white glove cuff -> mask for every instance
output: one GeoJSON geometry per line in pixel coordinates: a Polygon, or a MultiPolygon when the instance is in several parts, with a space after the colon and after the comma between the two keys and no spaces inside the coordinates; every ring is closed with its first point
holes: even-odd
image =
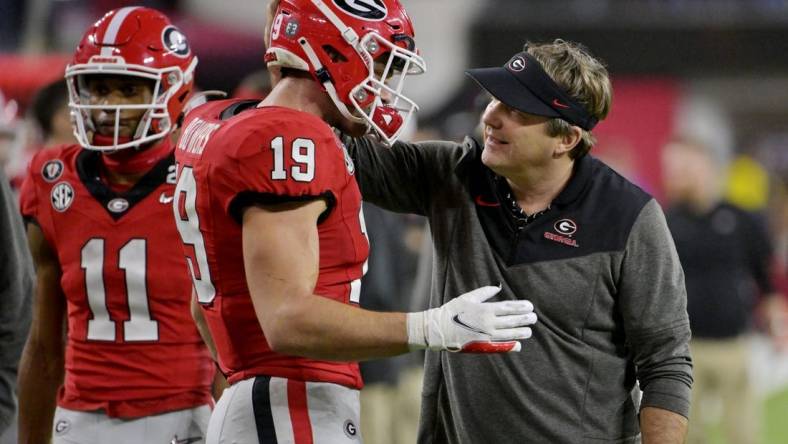
{"type": "Polygon", "coordinates": [[[410,350],[420,350],[428,347],[428,342],[426,337],[425,324],[425,318],[426,312],[415,312],[406,314],[406,320],[408,340],[408,345],[410,350]]]}

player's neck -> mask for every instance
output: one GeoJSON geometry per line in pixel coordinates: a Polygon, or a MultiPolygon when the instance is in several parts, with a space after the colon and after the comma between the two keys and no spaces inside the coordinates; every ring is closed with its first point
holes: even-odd
{"type": "Polygon", "coordinates": [[[324,120],[328,120],[330,113],[334,106],[327,94],[323,91],[313,78],[307,77],[294,76],[284,78],[277,83],[271,92],[259,105],[260,107],[269,106],[278,106],[285,107],[312,114],[324,120]]]}
{"type": "Polygon", "coordinates": [[[109,184],[121,188],[129,188],[135,184],[152,168],[161,160],[167,156],[171,150],[171,145],[167,137],[162,141],[151,146],[145,147],[139,150],[132,148],[117,151],[113,153],[103,153],[102,157],[102,170],[103,176],[109,184]]]}

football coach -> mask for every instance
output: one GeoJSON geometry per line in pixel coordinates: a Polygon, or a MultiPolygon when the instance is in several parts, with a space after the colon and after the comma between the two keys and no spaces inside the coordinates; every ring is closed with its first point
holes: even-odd
{"type": "Polygon", "coordinates": [[[483,285],[502,284],[499,300],[526,298],[533,302],[540,321],[520,353],[473,355],[444,352],[427,352],[419,443],[684,443],[692,378],[688,342],[690,337],[683,272],[662,211],[655,199],[588,153],[595,143],[592,130],[611,110],[612,90],[607,69],[582,46],[561,40],[540,44],[530,44],[501,67],[470,70],[466,73],[493,97],[482,116],[484,141],[400,143],[389,149],[369,139],[355,139],[348,144],[364,200],[393,211],[427,216],[434,244],[431,307],[439,307],[450,298],[483,285]],[[638,382],[643,397],[634,396],[638,382]]]}

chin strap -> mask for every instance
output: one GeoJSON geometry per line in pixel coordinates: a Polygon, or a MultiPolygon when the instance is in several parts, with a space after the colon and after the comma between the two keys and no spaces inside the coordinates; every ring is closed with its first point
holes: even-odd
{"type": "Polygon", "coordinates": [[[302,37],[299,42],[313,67],[320,82],[329,96],[335,104],[337,108],[344,117],[354,122],[368,124],[365,119],[353,116],[344,103],[340,99],[334,86],[330,75],[320,61],[317,55],[307,40],[302,37]]]}
{"type": "MultiPolygon", "coordinates": [[[[93,145],[102,146],[112,146],[116,145],[114,136],[107,136],[96,133],[92,137],[93,145]]],[[[117,145],[122,144],[130,142],[134,139],[129,136],[117,136],[117,145]]]]}

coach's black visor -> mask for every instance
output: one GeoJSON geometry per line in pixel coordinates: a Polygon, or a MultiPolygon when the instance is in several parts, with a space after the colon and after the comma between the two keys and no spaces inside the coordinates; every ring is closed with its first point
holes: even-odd
{"type": "Polygon", "coordinates": [[[465,72],[469,76],[494,97],[509,106],[525,113],[548,117],[559,117],[574,125],[589,131],[597,124],[598,120],[587,112],[584,107],[567,95],[549,76],[535,58],[526,52],[521,52],[513,57],[504,67],[472,69],[465,72]]]}

